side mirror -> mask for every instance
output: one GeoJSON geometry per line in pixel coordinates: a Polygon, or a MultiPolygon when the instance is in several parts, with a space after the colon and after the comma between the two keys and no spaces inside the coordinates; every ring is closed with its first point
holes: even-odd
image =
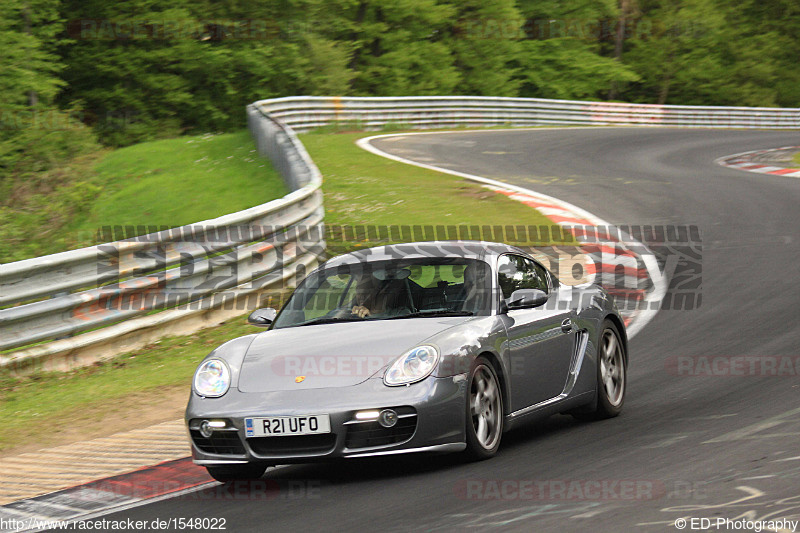
{"type": "Polygon", "coordinates": [[[262,327],[267,327],[272,324],[278,312],[273,308],[261,308],[254,311],[248,316],[247,320],[250,325],[262,327]]]}
{"type": "Polygon", "coordinates": [[[537,289],[517,289],[507,300],[508,308],[512,309],[533,308],[538,307],[546,303],[549,298],[548,294],[541,290],[537,289]]]}

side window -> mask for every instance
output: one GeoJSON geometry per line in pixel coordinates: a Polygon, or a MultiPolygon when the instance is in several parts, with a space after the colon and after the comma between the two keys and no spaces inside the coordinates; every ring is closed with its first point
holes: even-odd
{"type": "Polygon", "coordinates": [[[538,289],[549,292],[546,274],[543,268],[538,265],[534,262],[524,257],[513,255],[504,255],[499,259],[498,266],[498,282],[503,294],[504,299],[510,297],[513,292],[518,289],[538,289]]]}

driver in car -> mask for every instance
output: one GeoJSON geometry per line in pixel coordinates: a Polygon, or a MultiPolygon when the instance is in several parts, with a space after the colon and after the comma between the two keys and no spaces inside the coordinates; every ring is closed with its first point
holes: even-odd
{"type": "Polygon", "coordinates": [[[373,274],[365,274],[359,281],[356,289],[355,304],[352,308],[351,313],[363,318],[373,314],[385,314],[392,315],[405,314],[410,312],[408,305],[401,305],[404,286],[404,278],[390,278],[382,280],[377,279],[373,274]]]}

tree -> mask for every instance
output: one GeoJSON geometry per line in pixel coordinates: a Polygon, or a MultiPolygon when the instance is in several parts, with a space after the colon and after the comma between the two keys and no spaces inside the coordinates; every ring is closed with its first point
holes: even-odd
{"type": "Polygon", "coordinates": [[[525,25],[528,38],[523,42],[519,61],[522,80],[520,95],[547,98],[584,99],[603,99],[615,84],[638,80],[638,75],[629,67],[604,53],[604,43],[612,40],[617,33],[614,25],[609,23],[617,13],[615,5],[612,1],[594,2],[586,0],[544,1],[523,0],[519,2],[520,8],[526,19],[525,25]]]}
{"type": "Polygon", "coordinates": [[[57,34],[61,27],[58,17],[58,0],[6,0],[0,4],[0,48],[3,52],[3,63],[0,69],[0,180],[4,181],[0,197],[9,198],[9,190],[30,177],[32,172],[49,169],[94,145],[93,137],[80,123],[78,110],[61,111],[53,106],[53,100],[65,83],[57,76],[63,66],[56,52],[58,41],[57,34]]]}
{"type": "Polygon", "coordinates": [[[644,22],[651,30],[641,38],[633,41],[624,60],[642,77],[640,82],[628,88],[623,94],[626,99],[660,104],[777,106],[779,80],[798,75],[792,61],[796,61],[797,38],[778,31],[777,24],[764,21],[763,5],[758,1],[733,2],[729,0],[655,0],[643,5],[644,22]]]}
{"type": "Polygon", "coordinates": [[[63,84],[57,75],[62,68],[62,64],[55,52],[55,35],[58,30],[57,0],[4,0],[0,5],[0,47],[3,51],[3,64],[0,70],[0,100],[5,108],[18,109],[35,106],[40,98],[45,105],[51,101],[63,84]]]}
{"type": "Polygon", "coordinates": [[[329,36],[341,43],[349,43],[352,47],[352,58],[349,66],[354,74],[351,85],[353,94],[368,95],[423,95],[446,94],[454,91],[460,79],[450,50],[443,40],[456,11],[452,6],[438,3],[434,0],[400,0],[389,3],[376,0],[360,0],[347,3],[341,13],[347,20],[335,27],[329,36]]]}
{"type": "Polygon", "coordinates": [[[523,28],[524,20],[513,0],[499,0],[491,3],[478,0],[466,0],[454,3],[457,10],[457,18],[449,44],[452,49],[456,67],[460,73],[461,81],[457,88],[458,93],[469,95],[506,96],[517,96],[521,82],[518,76],[518,60],[521,49],[521,41],[525,37],[523,28]]]}

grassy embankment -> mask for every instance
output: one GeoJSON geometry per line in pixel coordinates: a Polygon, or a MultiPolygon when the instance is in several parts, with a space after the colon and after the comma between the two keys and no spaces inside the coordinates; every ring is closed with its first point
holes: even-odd
{"type": "Polygon", "coordinates": [[[0,264],[95,244],[98,229],[107,225],[137,225],[180,226],[244,209],[284,195],[287,191],[280,177],[269,163],[258,157],[248,131],[232,134],[195,136],[149,142],[113,151],[103,151],[86,156],[37,180],[37,185],[32,185],[30,179],[21,179],[8,186],[7,196],[0,206],[0,264]]]}
{"type": "MultiPolygon", "coordinates": [[[[93,366],[64,373],[42,373],[22,378],[0,377],[0,416],[7,426],[0,439],[0,453],[23,449],[54,435],[67,422],[82,426],[81,438],[87,438],[86,428],[96,428],[97,435],[132,427],[137,423],[136,413],[159,411],[159,397],[183,398],[195,366],[212,348],[228,339],[256,331],[240,318],[191,336],[166,338],[145,348],[93,366]]],[[[183,138],[142,144],[107,154],[96,166],[98,183],[106,183],[88,212],[69,222],[68,231],[93,234],[96,227],[107,224],[153,224],[180,225],[248,207],[284,193],[273,171],[252,153],[252,141],[243,133],[207,138],[183,138]]],[[[510,222],[547,225],[548,221],[533,209],[461,179],[384,159],[359,149],[353,142],[366,134],[315,134],[302,135],[302,140],[325,177],[324,188],[327,224],[349,225],[368,224],[384,225],[498,225],[510,222]]]]}

